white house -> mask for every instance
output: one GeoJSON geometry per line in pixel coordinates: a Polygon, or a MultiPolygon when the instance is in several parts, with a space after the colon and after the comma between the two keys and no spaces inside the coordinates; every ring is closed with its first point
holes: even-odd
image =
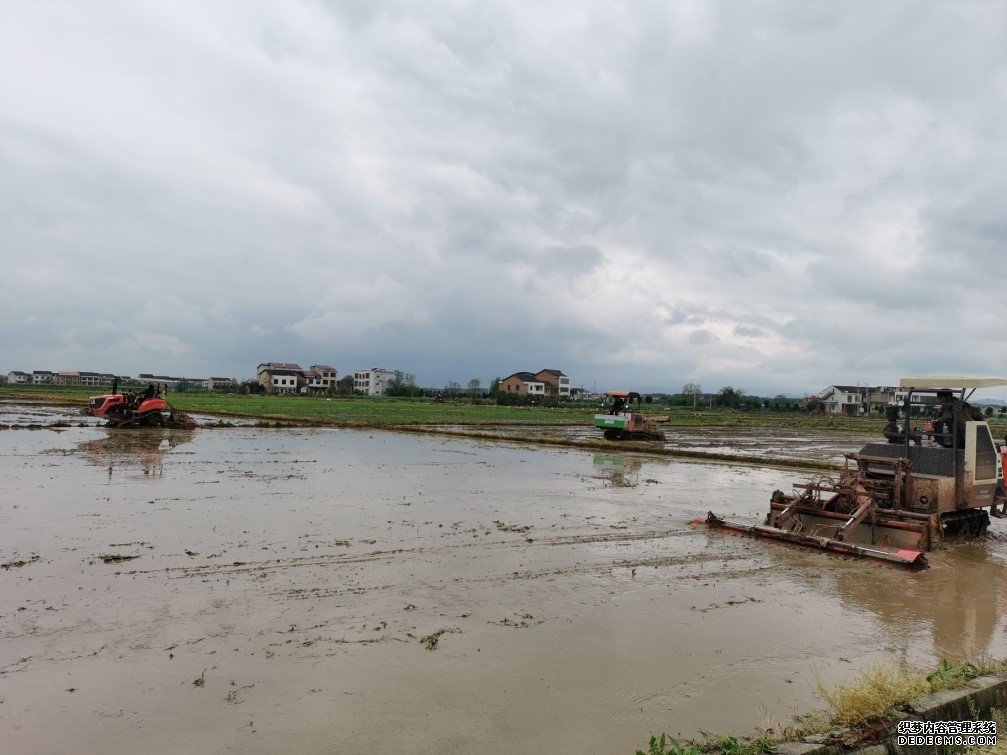
{"type": "MultiPolygon", "coordinates": [[[[824,403],[826,413],[837,414],[849,414],[858,415],[873,411],[876,407],[894,404],[900,405],[904,402],[907,391],[889,386],[864,386],[830,385],[815,397],[824,403]]],[[[914,394],[912,402],[915,407],[934,403],[934,396],[926,397],[920,394],[914,394]]]]}
{"type": "Polygon", "coordinates": [[[866,400],[867,387],[843,385],[830,385],[818,394],[817,398],[824,404],[825,412],[831,414],[862,414],[866,400]]]}
{"type": "Polygon", "coordinates": [[[368,395],[383,395],[387,392],[388,385],[394,376],[394,372],[389,370],[373,367],[369,370],[354,371],[354,392],[361,393],[368,395]]]}
{"type": "Polygon", "coordinates": [[[32,382],[32,375],[21,371],[12,371],[8,373],[7,378],[9,383],[27,383],[32,382]]]}
{"type": "Polygon", "coordinates": [[[34,384],[53,384],[56,376],[54,372],[45,370],[34,370],[31,377],[34,384]]]}

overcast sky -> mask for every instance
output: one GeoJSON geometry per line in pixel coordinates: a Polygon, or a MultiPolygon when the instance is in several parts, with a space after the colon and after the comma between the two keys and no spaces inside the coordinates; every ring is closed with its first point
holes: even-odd
{"type": "Polygon", "coordinates": [[[376,365],[413,371],[426,386],[554,366],[589,388],[734,384],[758,393],[799,392],[831,383],[886,383],[908,373],[1007,373],[1007,213],[1007,5],[1000,2],[574,2],[179,2],[12,2],[4,2],[0,54],[0,369],[66,369],[251,377],[259,361],[323,362],[344,372],[376,365]]]}

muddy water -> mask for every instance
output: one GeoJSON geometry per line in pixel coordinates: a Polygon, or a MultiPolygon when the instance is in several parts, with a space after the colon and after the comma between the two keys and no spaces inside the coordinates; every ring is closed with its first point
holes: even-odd
{"type": "MultiPolygon", "coordinates": [[[[79,407],[71,405],[52,405],[33,403],[15,400],[0,400],[0,427],[8,428],[41,429],[48,427],[59,428],[71,426],[84,427],[103,427],[107,425],[107,419],[82,415],[79,407]]],[[[243,417],[220,417],[193,413],[188,416],[200,426],[255,426],[259,420],[243,417]]]]}
{"type": "Polygon", "coordinates": [[[118,431],[76,427],[62,432],[0,432],[0,562],[28,562],[0,572],[0,734],[5,752],[97,751],[110,752],[630,752],[656,730],[689,737],[705,731],[748,731],[769,716],[781,719],[817,706],[810,693],[818,678],[828,682],[884,658],[923,663],[980,650],[1007,655],[1004,610],[1005,541],[998,538],[933,554],[931,571],[913,574],[689,527],[689,521],[709,509],[754,521],[762,515],[770,492],[800,478],[792,472],[386,433],[337,430],[118,431]]]}
{"type": "MultiPolygon", "coordinates": [[[[684,427],[659,426],[667,437],[663,449],[722,455],[739,455],[751,458],[825,461],[843,463],[843,454],[860,449],[867,442],[877,442],[880,436],[855,433],[841,433],[812,429],[762,428],[742,427],[738,428],[684,427]]],[[[443,427],[453,433],[480,435],[490,433],[504,437],[564,439],[574,442],[587,440],[596,441],[603,440],[598,429],[587,425],[543,426],[484,425],[478,426],[448,425],[443,427]]],[[[612,442],[613,447],[616,452],[617,442],[612,442]]]]}

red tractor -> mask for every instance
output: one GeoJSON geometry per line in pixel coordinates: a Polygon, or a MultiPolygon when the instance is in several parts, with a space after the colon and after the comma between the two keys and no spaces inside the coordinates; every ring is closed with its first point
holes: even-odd
{"type": "Polygon", "coordinates": [[[88,405],[82,412],[87,415],[107,418],[109,427],[122,428],[152,427],[191,428],[196,425],[186,414],[175,411],[153,386],[149,385],[146,391],[137,395],[117,392],[118,382],[114,381],[112,394],[94,396],[89,399],[88,405]]]}

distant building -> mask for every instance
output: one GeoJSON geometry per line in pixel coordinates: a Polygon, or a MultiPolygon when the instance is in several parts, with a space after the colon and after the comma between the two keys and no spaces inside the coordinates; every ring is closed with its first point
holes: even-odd
{"type": "MultiPolygon", "coordinates": [[[[915,408],[919,408],[931,406],[935,406],[937,402],[936,392],[928,392],[914,391],[910,399],[910,405],[915,408]]],[[[893,388],[890,403],[903,407],[909,391],[901,388],[893,388]]]]}
{"type": "Polygon", "coordinates": [[[271,362],[269,363],[260,363],[257,368],[257,380],[268,392],[277,393],[296,393],[304,382],[304,369],[297,363],[271,362]]]}
{"type": "Polygon", "coordinates": [[[137,383],[144,385],[152,384],[164,388],[165,390],[177,388],[183,381],[193,386],[198,386],[202,384],[202,379],[196,378],[187,378],[175,376],[164,375],[160,375],[149,373],[140,373],[135,379],[137,383]]]}
{"type": "Polygon", "coordinates": [[[546,383],[539,379],[537,375],[530,372],[523,371],[514,373],[505,378],[500,381],[499,388],[501,392],[533,396],[544,396],[546,392],[546,383]]]}
{"type": "Polygon", "coordinates": [[[55,379],[55,372],[44,370],[34,370],[32,373],[32,383],[37,384],[53,384],[55,379]]]}
{"type": "Polygon", "coordinates": [[[207,390],[218,390],[237,387],[237,382],[234,378],[220,377],[211,377],[207,379],[200,381],[200,385],[207,390]]]}
{"type": "MultiPolygon", "coordinates": [[[[833,414],[862,415],[875,410],[877,406],[902,405],[908,392],[892,386],[868,386],[830,385],[818,394],[806,398],[806,402],[811,401],[820,401],[823,405],[826,413],[833,414]]],[[[925,406],[935,403],[936,399],[934,395],[915,393],[912,398],[912,405],[917,406],[925,406]]]]}
{"type": "Polygon", "coordinates": [[[547,368],[534,373],[523,371],[513,373],[500,381],[500,391],[507,393],[516,393],[522,395],[543,396],[548,395],[569,398],[571,394],[570,378],[560,370],[547,368]]]}
{"type": "Polygon", "coordinates": [[[32,378],[31,374],[20,371],[10,371],[7,376],[8,383],[28,383],[32,382],[32,378]]]}
{"type": "Polygon", "coordinates": [[[388,385],[394,376],[394,372],[389,370],[373,367],[369,370],[354,371],[354,392],[369,395],[385,395],[388,385]]]}
{"type": "Polygon", "coordinates": [[[61,371],[56,374],[55,383],[61,385],[80,385],[80,375],[79,371],[61,371]]]}
{"type": "Polygon", "coordinates": [[[305,371],[303,375],[305,383],[301,390],[302,393],[320,393],[335,389],[337,381],[337,370],[327,365],[312,365],[310,369],[305,371]]]}
{"type": "Polygon", "coordinates": [[[115,378],[112,374],[87,371],[79,371],[79,385],[93,387],[112,384],[115,378]]]}
{"type": "Polygon", "coordinates": [[[570,397],[570,379],[562,371],[554,369],[544,369],[535,374],[536,379],[545,384],[546,388],[546,392],[555,394],[561,397],[570,397]]]}

